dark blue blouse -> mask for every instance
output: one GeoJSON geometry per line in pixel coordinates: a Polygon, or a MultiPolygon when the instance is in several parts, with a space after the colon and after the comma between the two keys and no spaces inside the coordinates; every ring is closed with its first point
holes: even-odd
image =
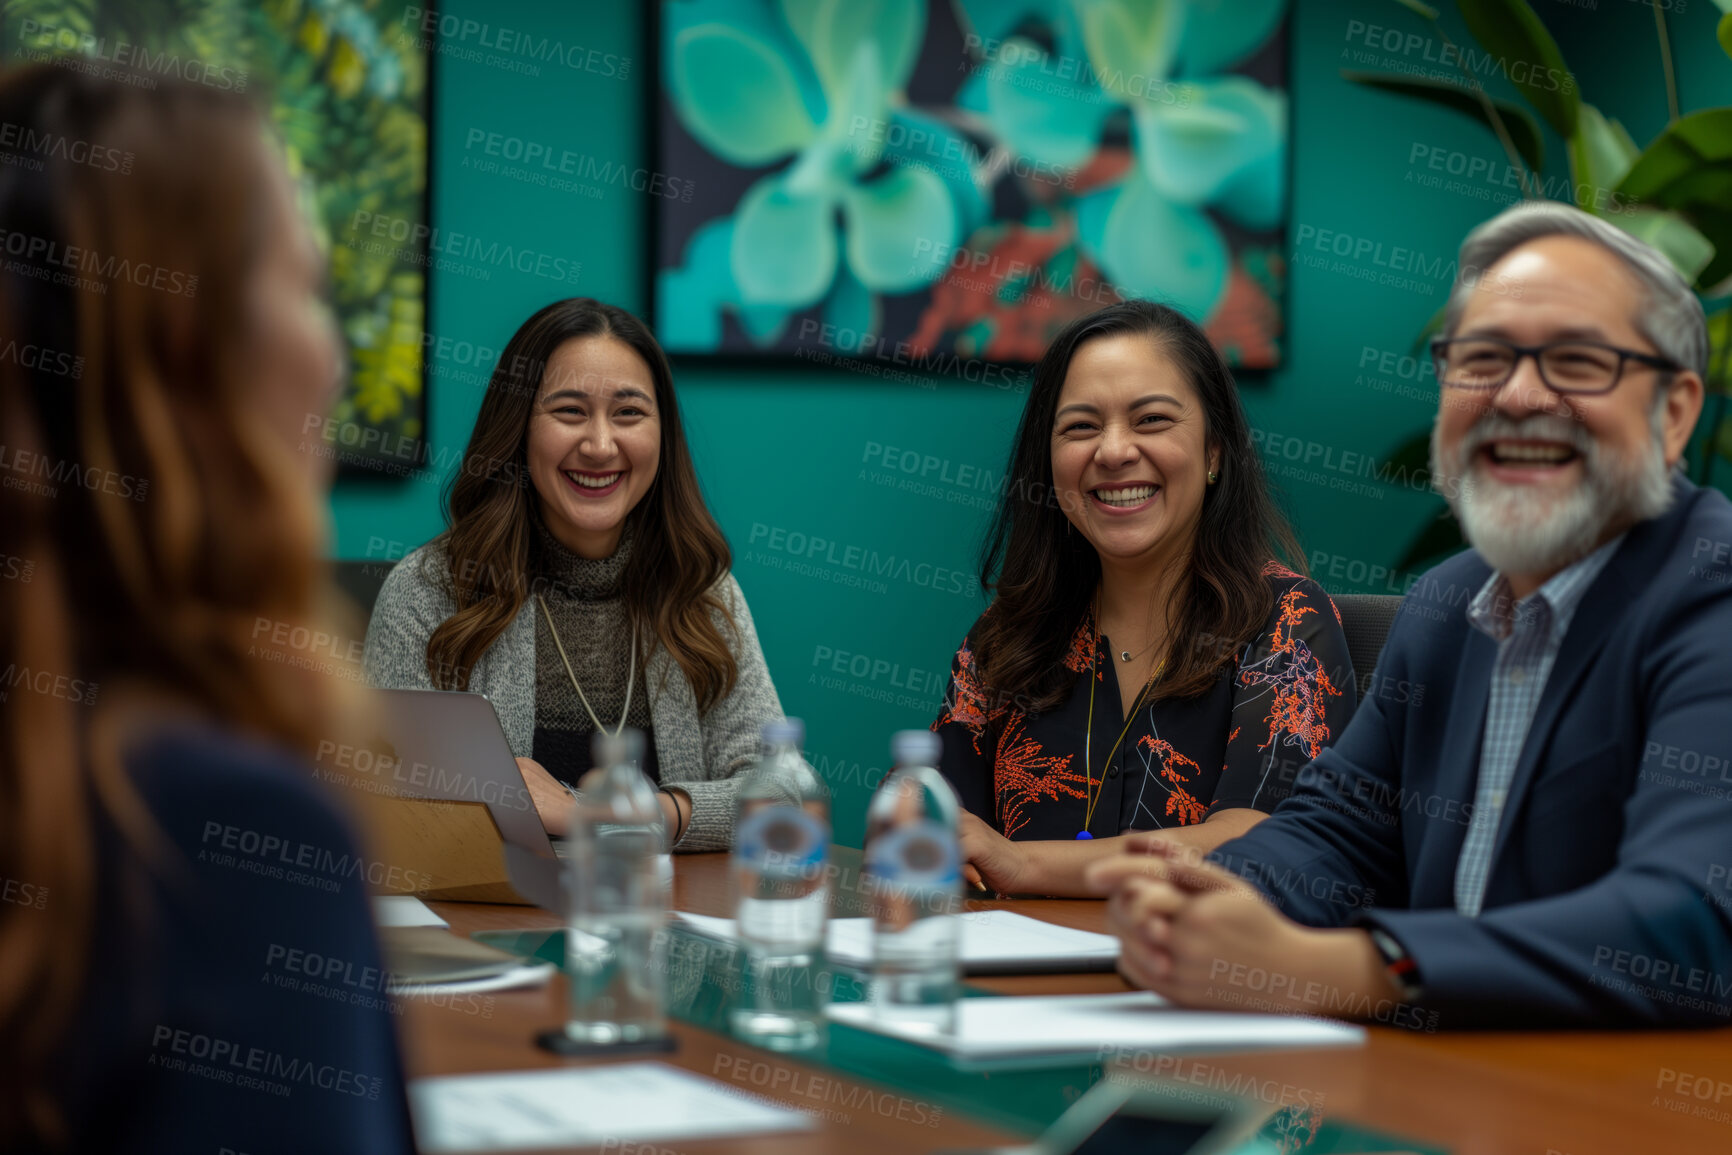
{"type": "Polygon", "coordinates": [[[127,768],[163,838],[163,855],[145,862],[106,821],[99,823],[100,887],[81,1009],[52,1074],[73,1129],[74,1150],[92,1152],[407,1153],[413,1150],[397,1037],[398,1009],[386,994],[366,882],[389,866],[367,858],[300,761],[280,749],[218,730],[188,726],[161,733],[135,750],[127,768]]]}

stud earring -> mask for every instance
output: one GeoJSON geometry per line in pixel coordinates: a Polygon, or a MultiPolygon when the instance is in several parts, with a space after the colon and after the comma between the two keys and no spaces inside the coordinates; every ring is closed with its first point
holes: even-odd
{"type": "Polygon", "coordinates": [[[1218,473],[1212,469],[1207,476],[1207,482],[1210,484],[1214,484],[1218,479],[1218,473]]]}

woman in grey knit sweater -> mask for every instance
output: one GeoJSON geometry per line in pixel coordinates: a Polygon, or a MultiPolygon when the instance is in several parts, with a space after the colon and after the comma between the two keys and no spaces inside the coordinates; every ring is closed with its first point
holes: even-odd
{"type": "Polygon", "coordinates": [[[549,304],[524,323],[501,354],[448,500],[448,530],[398,563],[385,582],[369,625],[364,655],[368,678],[378,687],[472,689],[490,697],[549,833],[565,833],[571,800],[567,791],[589,767],[590,739],[598,728],[637,727],[648,734],[644,769],[661,789],[661,803],[678,851],[715,850],[730,843],[737,777],[757,756],[761,727],[783,715],[743,595],[729,571],[730,550],[701,496],[680,421],[668,361],[646,326],[624,311],[585,297],[549,304]]]}

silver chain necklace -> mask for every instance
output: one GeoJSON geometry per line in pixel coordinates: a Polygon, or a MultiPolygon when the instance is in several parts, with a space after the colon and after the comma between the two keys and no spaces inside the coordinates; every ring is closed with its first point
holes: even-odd
{"type": "Polygon", "coordinates": [[[587,699],[569,661],[543,595],[538,592],[535,597],[542,610],[566,672],[583,705],[599,733],[616,736],[623,732],[631,703],[635,682],[637,623],[633,621],[630,659],[624,708],[618,726],[610,732],[600,721],[587,699]]]}

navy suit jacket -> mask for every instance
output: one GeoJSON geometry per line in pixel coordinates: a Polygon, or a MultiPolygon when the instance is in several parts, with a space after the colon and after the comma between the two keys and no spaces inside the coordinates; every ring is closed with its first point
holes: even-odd
{"type": "Polygon", "coordinates": [[[1257,885],[1292,918],[1312,926],[1375,924],[1397,939],[1417,963],[1422,1007],[1442,1026],[1732,1025],[1732,501],[1678,479],[1670,511],[1634,527],[1587,591],[1571,622],[1519,757],[1498,835],[1481,915],[1465,918],[1453,908],[1457,862],[1471,818],[1496,643],[1466,621],[1466,607],[1492,572],[1476,552],[1458,555],[1421,578],[1405,598],[1360,709],[1335,743],[1300,772],[1297,788],[1266,821],[1217,850],[1216,860],[1257,885]]]}

